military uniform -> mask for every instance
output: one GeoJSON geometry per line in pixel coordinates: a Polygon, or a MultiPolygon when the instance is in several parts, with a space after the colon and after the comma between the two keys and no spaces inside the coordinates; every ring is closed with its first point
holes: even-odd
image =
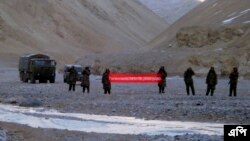
{"type": "Polygon", "coordinates": [[[234,96],[237,96],[237,87],[239,72],[238,74],[238,69],[236,68],[234,68],[232,74],[231,72],[229,77],[230,81],[229,80],[230,87],[230,92],[229,96],[233,96],[232,95],[233,92],[234,96]]]}
{"type": "Polygon", "coordinates": [[[161,67],[159,71],[158,70],[158,75],[159,75],[161,79],[158,83],[159,91],[160,95],[162,93],[166,93],[164,91],[166,86],[166,82],[167,72],[166,72],[164,67],[161,67]]]}
{"type": "Polygon", "coordinates": [[[83,88],[83,93],[85,93],[85,89],[87,89],[88,94],[89,92],[90,82],[89,75],[90,77],[90,72],[89,68],[85,68],[82,73],[82,81],[81,85],[83,88]]]}
{"type": "Polygon", "coordinates": [[[102,78],[102,82],[104,91],[104,94],[108,94],[106,93],[110,94],[111,92],[111,82],[109,78],[110,71],[107,69],[103,74],[102,78]]]}
{"type": "Polygon", "coordinates": [[[69,73],[67,82],[69,85],[69,91],[73,90],[74,91],[75,91],[75,87],[77,79],[77,72],[74,67],[73,67],[69,69],[69,73]]]}
{"type": "Polygon", "coordinates": [[[186,87],[187,95],[191,94],[189,92],[189,88],[191,88],[193,96],[194,94],[195,96],[195,91],[193,81],[192,76],[195,75],[194,71],[190,68],[189,68],[185,71],[184,76],[184,80],[186,87]]]}
{"type": "Polygon", "coordinates": [[[208,96],[211,91],[211,96],[213,96],[214,92],[215,88],[216,90],[217,80],[217,75],[213,67],[212,67],[209,72],[206,79],[207,89],[206,95],[208,96]]]}

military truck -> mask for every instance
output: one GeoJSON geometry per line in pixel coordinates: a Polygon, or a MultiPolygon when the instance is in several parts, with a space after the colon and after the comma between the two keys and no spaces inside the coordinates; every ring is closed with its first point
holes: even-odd
{"type": "Polygon", "coordinates": [[[55,60],[51,60],[49,56],[41,54],[27,54],[25,55],[20,57],[19,62],[19,72],[20,80],[26,83],[30,80],[31,83],[35,83],[37,79],[38,81],[39,79],[39,83],[47,83],[48,79],[50,83],[54,83],[55,82],[56,72],[56,62],[55,60]]]}
{"type": "Polygon", "coordinates": [[[73,65],[77,73],[77,81],[81,81],[82,77],[82,75],[83,67],[81,65],[73,64],[66,64],[64,67],[64,76],[63,74],[64,83],[67,83],[69,74],[69,70],[73,65]]]}

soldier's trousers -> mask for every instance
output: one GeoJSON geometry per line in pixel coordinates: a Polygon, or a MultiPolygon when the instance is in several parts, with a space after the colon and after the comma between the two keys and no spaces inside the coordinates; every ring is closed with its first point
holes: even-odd
{"type": "Polygon", "coordinates": [[[104,88],[104,94],[110,94],[111,92],[111,88],[104,88]]]}
{"type": "Polygon", "coordinates": [[[89,86],[83,86],[83,92],[84,94],[86,89],[87,89],[87,93],[89,93],[89,86]]]}
{"type": "Polygon", "coordinates": [[[159,86],[159,93],[165,93],[164,90],[165,90],[165,86],[159,86]]]}
{"type": "Polygon", "coordinates": [[[237,96],[237,84],[230,84],[230,92],[229,96],[232,96],[232,94],[235,96],[237,96]]]}
{"type": "Polygon", "coordinates": [[[69,84],[69,91],[73,90],[74,92],[75,90],[75,84],[69,84]]]}
{"type": "Polygon", "coordinates": [[[211,91],[211,96],[213,96],[215,88],[215,86],[209,85],[208,84],[207,89],[206,95],[208,96],[211,91]]]}
{"type": "Polygon", "coordinates": [[[187,95],[191,94],[189,92],[190,87],[191,88],[192,94],[195,95],[195,91],[193,83],[186,83],[186,89],[187,95]]]}

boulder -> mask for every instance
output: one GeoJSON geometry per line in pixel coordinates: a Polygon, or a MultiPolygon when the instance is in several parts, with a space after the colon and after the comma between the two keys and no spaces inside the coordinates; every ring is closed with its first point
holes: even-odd
{"type": "Polygon", "coordinates": [[[6,132],[2,129],[0,127],[0,141],[7,141],[7,137],[6,132]]]}
{"type": "Polygon", "coordinates": [[[19,106],[26,107],[39,107],[43,105],[43,103],[39,100],[31,98],[27,98],[29,99],[25,99],[19,103],[19,106]]]}

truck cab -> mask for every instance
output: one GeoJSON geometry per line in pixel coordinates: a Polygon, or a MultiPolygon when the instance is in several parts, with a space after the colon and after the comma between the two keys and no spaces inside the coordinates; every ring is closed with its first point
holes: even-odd
{"type": "Polygon", "coordinates": [[[39,79],[39,83],[44,83],[48,81],[48,79],[50,83],[54,83],[55,82],[56,72],[56,61],[51,59],[50,58],[49,56],[41,54],[27,54],[25,55],[20,57],[19,62],[19,72],[20,80],[24,82],[28,82],[30,80],[31,83],[35,83],[37,79],[38,81],[39,79]]]}
{"type": "Polygon", "coordinates": [[[56,76],[55,72],[56,62],[55,60],[45,59],[31,59],[30,64],[31,76],[32,74],[31,78],[31,82],[34,82],[35,80],[39,80],[40,83],[43,83],[48,80],[51,82],[49,83],[54,83],[55,81],[55,76],[56,76]]]}

